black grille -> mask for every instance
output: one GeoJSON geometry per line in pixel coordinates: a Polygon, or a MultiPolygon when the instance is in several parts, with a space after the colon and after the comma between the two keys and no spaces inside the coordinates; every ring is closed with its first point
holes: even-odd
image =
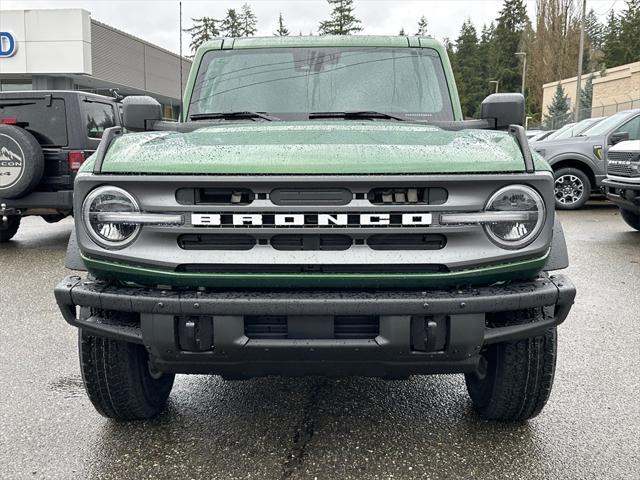
{"type": "Polygon", "coordinates": [[[321,205],[346,205],[352,201],[353,195],[350,189],[342,188],[310,189],[288,188],[282,188],[271,191],[269,197],[272,203],[283,206],[298,206],[321,205]]]}
{"type": "Polygon", "coordinates": [[[286,339],[288,334],[287,316],[244,316],[245,334],[248,338],[257,339],[286,339]]]}
{"type": "Polygon", "coordinates": [[[634,152],[621,152],[616,151],[608,153],[608,159],[610,160],[629,161],[633,162],[634,161],[640,161],[640,153],[634,152]]]}
{"type": "Polygon", "coordinates": [[[272,237],[270,242],[272,247],[277,250],[292,251],[315,251],[319,250],[323,251],[327,250],[334,251],[346,250],[351,247],[353,241],[350,236],[342,235],[277,235],[272,237]]]}
{"type": "Polygon", "coordinates": [[[220,234],[185,234],[178,238],[179,247],[185,250],[251,250],[256,244],[256,239],[252,236],[248,235],[220,234]]]}
{"type": "Polygon", "coordinates": [[[178,203],[185,205],[248,205],[252,203],[255,198],[254,192],[245,188],[224,188],[209,187],[205,188],[181,188],[176,191],[176,199],[178,203]]]}
{"type": "Polygon", "coordinates": [[[339,339],[373,339],[379,335],[379,318],[375,316],[336,316],[334,319],[334,338],[339,339]]]}
{"type": "Polygon", "coordinates": [[[609,152],[608,154],[607,173],[615,175],[633,177],[640,176],[640,171],[637,169],[640,164],[640,153],[632,152],[609,152]]]}
{"type": "Polygon", "coordinates": [[[434,187],[415,188],[407,187],[386,187],[372,189],[368,194],[368,198],[371,203],[379,205],[384,204],[392,205],[413,204],[436,205],[442,205],[447,201],[448,193],[444,188],[434,187]]]}
{"type": "Polygon", "coordinates": [[[315,339],[321,338],[330,339],[375,339],[379,334],[379,316],[362,316],[308,317],[264,316],[244,316],[244,333],[250,339],[298,339],[302,338],[315,339]],[[307,335],[299,333],[307,331],[307,335]],[[314,323],[322,324],[313,326],[314,323]]]}
{"type": "Polygon", "coordinates": [[[367,245],[374,250],[437,250],[441,249],[445,246],[446,240],[443,235],[431,234],[382,234],[380,235],[373,235],[367,238],[367,245]]]}

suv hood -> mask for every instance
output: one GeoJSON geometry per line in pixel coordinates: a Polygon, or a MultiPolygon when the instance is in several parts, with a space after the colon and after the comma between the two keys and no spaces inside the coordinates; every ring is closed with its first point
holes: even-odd
{"type": "MultiPolygon", "coordinates": [[[[201,128],[188,133],[161,131],[126,134],[114,140],[103,161],[102,173],[183,174],[340,174],[449,173],[524,172],[524,161],[517,142],[507,133],[487,130],[446,131],[432,126],[416,124],[401,124],[382,121],[347,121],[327,122],[318,120],[301,122],[275,122],[229,123],[201,128]]],[[[540,159],[536,158],[537,167],[546,169],[540,159]]],[[[92,162],[88,162],[83,170],[90,170],[92,162]]]]}

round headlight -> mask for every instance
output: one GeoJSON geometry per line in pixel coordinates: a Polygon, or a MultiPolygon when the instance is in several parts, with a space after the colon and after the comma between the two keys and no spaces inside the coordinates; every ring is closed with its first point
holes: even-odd
{"type": "Polygon", "coordinates": [[[504,219],[500,219],[498,214],[494,221],[485,224],[486,232],[493,241],[503,248],[521,248],[535,240],[544,225],[545,215],[544,203],[540,195],[533,188],[523,185],[512,185],[499,190],[488,200],[485,212],[504,212],[504,219]]]}
{"type": "Polygon", "coordinates": [[[134,240],[140,229],[140,225],[126,222],[106,222],[100,219],[100,213],[136,213],[140,211],[139,205],[133,196],[124,190],[116,187],[104,186],[95,189],[87,195],[83,204],[83,219],[87,232],[96,243],[107,248],[123,248],[134,240]]]}

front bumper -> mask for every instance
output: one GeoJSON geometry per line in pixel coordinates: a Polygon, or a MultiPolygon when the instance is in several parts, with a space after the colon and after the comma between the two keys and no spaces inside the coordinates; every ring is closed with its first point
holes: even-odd
{"type": "Polygon", "coordinates": [[[575,297],[575,288],[566,277],[541,275],[532,281],[459,290],[279,291],[164,291],[156,289],[119,287],[109,283],[88,281],[74,276],[68,277],[55,288],[56,299],[66,321],[88,333],[145,345],[156,367],[162,371],[182,373],[204,373],[246,377],[272,374],[285,375],[364,375],[394,377],[414,374],[466,372],[475,370],[482,345],[536,336],[566,319],[575,297]],[[333,338],[327,325],[348,316],[375,316],[377,328],[375,338],[333,338]],[[247,319],[257,317],[285,317],[289,323],[288,338],[252,338],[247,329],[247,319]],[[545,306],[543,319],[496,326],[489,320],[501,312],[522,312],[545,306]],[[91,316],[78,315],[77,306],[90,307],[91,316]],[[121,312],[125,315],[114,316],[108,312],[121,312]]]}
{"type": "Polygon", "coordinates": [[[606,197],[620,207],[631,211],[636,214],[640,214],[640,183],[629,183],[615,179],[608,178],[603,181],[606,197]]]}

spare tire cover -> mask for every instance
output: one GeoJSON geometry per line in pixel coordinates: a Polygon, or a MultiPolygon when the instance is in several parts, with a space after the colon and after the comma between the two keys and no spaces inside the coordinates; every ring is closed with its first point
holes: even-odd
{"type": "Polygon", "coordinates": [[[9,198],[15,198],[25,195],[34,189],[42,178],[44,167],[44,160],[42,151],[36,139],[30,133],[19,127],[4,125],[0,125],[0,197],[9,198]]]}

